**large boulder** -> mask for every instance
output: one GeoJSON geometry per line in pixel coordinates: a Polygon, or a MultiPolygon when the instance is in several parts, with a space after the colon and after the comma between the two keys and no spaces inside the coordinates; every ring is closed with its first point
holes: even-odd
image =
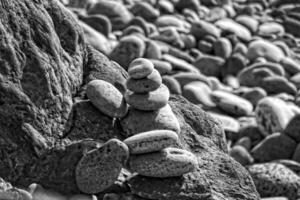
{"type": "Polygon", "coordinates": [[[169,200],[173,199],[180,200],[210,199],[214,200],[219,199],[240,199],[255,200],[260,198],[256,190],[254,184],[250,176],[246,170],[229,156],[225,147],[224,132],[219,123],[218,123],[200,108],[181,97],[177,96],[170,97],[169,103],[180,123],[181,131],[179,135],[180,141],[179,147],[191,151],[197,156],[199,164],[196,171],[184,175],[180,177],[166,178],[165,179],[144,177],[139,175],[132,177],[129,181],[132,193],[146,199],[169,200]]]}
{"type": "Polygon", "coordinates": [[[0,165],[0,176],[13,183],[18,183],[25,180],[19,177],[28,176],[28,169],[36,164],[36,159],[45,151],[51,148],[58,139],[62,136],[73,102],[72,98],[76,93],[82,83],[83,67],[85,63],[85,51],[86,47],[82,30],[77,22],[66,8],[57,1],[39,1],[23,0],[21,1],[7,1],[0,4],[0,26],[1,36],[0,47],[1,51],[0,58],[1,62],[0,79],[0,150],[1,154],[0,165]]]}
{"type": "MultiPolygon", "coordinates": [[[[1,37],[0,46],[1,52],[0,57],[1,63],[0,78],[0,176],[15,185],[27,186],[33,182],[41,183],[46,187],[55,189],[64,192],[78,192],[74,177],[74,170],[77,163],[86,149],[95,148],[99,143],[88,141],[77,141],[89,137],[94,137],[97,124],[106,122],[108,126],[101,126],[103,130],[110,129],[113,135],[112,119],[90,111],[91,105],[82,103],[74,106],[77,113],[71,112],[74,101],[81,85],[95,78],[102,79],[122,88],[127,73],[118,65],[110,61],[99,52],[86,45],[82,29],[77,21],[69,11],[57,0],[44,1],[18,0],[2,2],[0,6],[0,25],[1,37]],[[81,114],[83,108],[95,116],[101,117],[97,120],[85,112],[86,119],[93,123],[94,128],[88,127],[88,123],[82,124],[83,119],[75,114],[81,114]],[[91,131],[88,135],[84,135],[81,131],[91,131]],[[61,139],[66,136],[70,136],[70,139],[61,139]],[[77,132],[81,132],[78,136],[74,137],[77,132]]],[[[99,136],[103,141],[108,139],[104,136],[99,136]]]]}

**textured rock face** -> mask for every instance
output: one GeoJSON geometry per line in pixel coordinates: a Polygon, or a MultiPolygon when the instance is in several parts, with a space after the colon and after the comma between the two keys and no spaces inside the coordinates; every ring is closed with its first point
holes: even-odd
{"type": "Polygon", "coordinates": [[[300,178],[293,171],[281,164],[273,163],[265,163],[261,164],[257,164],[251,165],[248,169],[252,177],[258,191],[262,197],[279,196],[285,196],[291,199],[298,199],[300,195],[300,178]]]}
{"type": "Polygon", "coordinates": [[[26,173],[25,165],[32,163],[36,157],[31,149],[34,147],[36,154],[39,154],[53,145],[54,141],[62,135],[72,104],[72,98],[76,93],[82,81],[83,66],[85,61],[85,45],[82,31],[78,24],[69,12],[57,1],[33,1],[29,0],[19,1],[10,1],[6,0],[1,2],[0,7],[0,30],[1,34],[0,49],[1,52],[0,57],[1,62],[0,77],[0,150],[2,156],[0,163],[0,176],[5,178],[13,183],[17,181],[19,176],[26,173]],[[21,129],[23,122],[30,124],[33,128],[25,130],[21,129]],[[42,143],[37,143],[35,138],[41,138],[42,143]],[[15,163],[14,171],[11,171],[13,168],[10,163],[15,163]]]}
{"type": "Polygon", "coordinates": [[[162,179],[156,178],[148,178],[140,176],[136,176],[129,180],[130,185],[133,193],[147,199],[175,199],[179,200],[214,199],[259,199],[254,184],[249,175],[244,168],[228,156],[226,153],[225,141],[222,139],[223,131],[218,124],[198,107],[189,103],[186,99],[172,96],[169,103],[172,109],[179,121],[181,126],[181,133],[179,134],[180,142],[179,146],[194,153],[197,156],[199,165],[196,171],[179,177],[162,179]]]}

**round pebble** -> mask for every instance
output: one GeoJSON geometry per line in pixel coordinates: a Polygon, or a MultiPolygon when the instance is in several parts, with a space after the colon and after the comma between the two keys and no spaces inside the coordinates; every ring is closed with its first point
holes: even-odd
{"type": "Polygon", "coordinates": [[[140,155],[130,157],[129,164],[132,171],[144,176],[163,178],[180,176],[187,173],[191,172],[195,170],[197,166],[197,158],[190,152],[185,150],[174,148],[167,148],[157,152],[140,155]]]}
{"type": "Polygon", "coordinates": [[[126,83],[127,87],[127,88],[135,93],[147,93],[153,91],[157,89],[161,86],[162,82],[162,79],[159,72],[155,69],[154,69],[152,73],[146,77],[141,79],[135,79],[129,78],[126,83]]]}
{"type": "Polygon", "coordinates": [[[86,92],[87,96],[95,107],[102,112],[107,115],[111,117],[121,117],[125,116],[128,110],[128,107],[122,94],[111,84],[105,81],[101,80],[93,80],[88,83],[87,86],[86,92]]]}
{"type": "Polygon", "coordinates": [[[152,73],[154,69],[154,65],[153,64],[150,60],[142,58],[138,58],[134,60],[130,63],[130,64],[128,68],[128,73],[131,78],[136,79],[141,79],[146,77],[152,73]]]}
{"type": "Polygon", "coordinates": [[[179,139],[177,134],[173,131],[167,130],[152,130],[154,131],[150,131],[137,134],[126,139],[124,142],[128,147],[131,154],[139,154],[148,153],[152,152],[159,151],[167,147],[174,145],[178,142],[179,139]]]}
{"type": "Polygon", "coordinates": [[[76,167],[75,176],[76,174],[76,182],[79,189],[83,192],[89,194],[93,194],[98,193],[104,190],[113,184],[117,179],[120,173],[122,168],[129,156],[129,151],[127,145],[120,141],[116,139],[111,139],[98,149],[93,150],[84,155],[78,163],[76,167]]]}
{"type": "Polygon", "coordinates": [[[168,102],[170,94],[168,89],[164,84],[160,84],[162,85],[157,89],[151,92],[143,94],[134,93],[134,92],[128,90],[125,94],[125,98],[127,103],[132,107],[136,109],[147,111],[150,111],[157,110],[165,106],[168,102]]]}

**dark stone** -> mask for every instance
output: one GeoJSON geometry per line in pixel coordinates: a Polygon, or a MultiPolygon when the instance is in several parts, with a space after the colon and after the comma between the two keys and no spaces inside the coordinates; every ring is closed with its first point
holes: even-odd
{"type": "Polygon", "coordinates": [[[284,131],[284,135],[285,134],[289,136],[295,140],[296,142],[300,143],[300,115],[298,114],[299,115],[295,115],[289,122],[286,127],[284,131]]]}
{"type": "Polygon", "coordinates": [[[237,75],[239,72],[245,68],[246,68],[246,57],[239,53],[234,53],[236,54],[231,55],[226,61],[224,65],[221,69],[223,77],[229,74],[233,75],[237,75]]]}
{"type": "Polygon", "coordinates": [[[129,184],[133,193],[147,199],[157,199],[161,200],[168,199],[184,200],[209,199],[213,200],[218,199],[260,199],[257,193],[253,183],[247,171],[239,164],[228,156],[225,144],[224,136],[224,132],[220,125],[200,108],[190,103],[182,97],[174,96],[170,98],[170,104],[181,125],[180,142],[179,146],[184,149],[191,151],[197,156],[199,165],[196,171],[179,177],[161,179],[157,178],[148,178],[141,176],[135,176],[129,180],[129,184]]]}
{"type": "Polygon", "coordinates": [[[85,67],[83,72],[84,84],[86,84],[93,80],[98,79],[106,81],[114,85],[121,93],[125,93],[126,89],[126,80],[128,76],[127,72],[117,63],[113,61],[111,61],[104,55],[98,51],[93,48],[89,47],[87,47],[87,57],[88,61],[86,67],[85,67]]]}
{"type": "Polygon", "coordinates": [[[146,20],[147,21],[153,22],[154,21],[159,17],[160,12],[153,7],[153,6],[146,2],[136,2],[130,10],[134,16],[140,16],[146,20]]]}
{"type": "Polygon", "coordinates": [[[293,171],[281,164],[275,163],[264,163],[262,164],[255,164],[248,167],[248,169],[252,177],[258,191],[262,197],[284,196],[290,199],[300,199],[300,177],[293,172],[293,171]]]}
{"type": "Polygon", "coordinates": [[[121,39],[120,39],[119,43],[114,49],[111,53],[109,57],[113,60],[115,61],[119,64],[126,70],[128,69],[130,63],[135,59],[143,56],[146,48],[146,45],[144,41],[137,36],[133,35],[128,35],[130,36],[126,36],[121,39]]]}
{"type": "Polygon", "coordinates": [[[108,37],[112,30],[112,25],[109,19],[105,15],[97,14],[95,15],[88,15],[90,16],[79,15],[79,19],[81,20],[93,28],[97,31],[101,33],[107,37],[108,37]]]}
{"type": "Polygon", "coordinates": [[[127,24],[131,21],[132,17],[130,13],[126,7],[120,2],[116,1],[96,1],[98,2],[89,7],[86,14],[91,15],[99,14],[107,16],[110,20],[112,25],[113,30],[123,29],[127,24]]]}
{"type": "Polygon", "coordinates": [[[292,158],[292,157],[297,145],[296,141],[295,141],[289,137],[281,133],[274,133],[270,135],[269,135],[252,149],[251,153],[254,159],[258,162],[267,162],[278,159],[288,159],[292,158]]]}

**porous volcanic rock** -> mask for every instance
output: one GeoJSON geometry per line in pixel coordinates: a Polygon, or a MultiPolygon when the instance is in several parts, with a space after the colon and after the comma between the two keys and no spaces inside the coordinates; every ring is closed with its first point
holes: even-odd
{"type": "Polygon", "coordinates": [[[195,172],[189,173],[179,177],[167,178],[162,179],[158,178],[150,178],[137,175],[129,179],[129,184],[133,193],[143,198],[150,199],[170,200],[173,199],[179,200],[208,199],[245,199],[250,200],[259,199],[259,195],[256,191],[253,181],[247,171],[238,163],[228,156],[224,141],[224,132],[219,123],[214,120],[200,108],[190,103],[180,96],[171,96],[169,103],[180,123],[181,131],[179,135],[180,141],[179,147],[192,152],[196,155],[199,165],[195,172]]]}

